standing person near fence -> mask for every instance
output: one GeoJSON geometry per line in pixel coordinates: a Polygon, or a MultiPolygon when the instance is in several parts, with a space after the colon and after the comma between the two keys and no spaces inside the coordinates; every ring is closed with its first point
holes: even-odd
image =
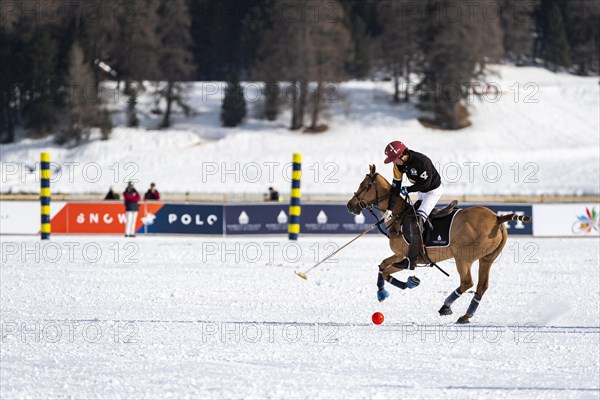
{"type": "Polygon", "coordinates": [[[150,183],[150,187],[144,196],[144,200],[160,200],[160,194],[156,188],[156,187],[155,183],[150,183]]]}
{"type": "Polygon", "coordinates": [[[137,218],[139,207],[140,196],[134,186],[132,181],[129,181],[127,186],[123,194],[124,199],[125,203],[126,213],[126,224],[125,237],[135,237],[135,230],[137,218]]]}
{"type": "Polygon", "coordinates": [[[269,194],[268,192],[266,201],[275,201],[277,202],[281,200],[280,197],[279,192],[272,187],[270,187],[268,188],[269,194]]]}
{"type": "Polygon", "coordinates": [[[113,186],[110,186],[109,190],[104,199],[105,200],[118,200],[120,199],[120,195],[114,190],[113,186]]]}

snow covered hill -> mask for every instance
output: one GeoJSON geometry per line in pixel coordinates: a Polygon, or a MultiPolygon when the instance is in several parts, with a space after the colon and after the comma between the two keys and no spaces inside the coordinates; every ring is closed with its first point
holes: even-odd
{"type": "Polygon", "coordinates": [[[425,128],[416,120],[420,113],[412,104],[394,105],[390,103],[391,82],[350,81],[338,86],[343,99],[330,104],[329,131],[320,135],[288,131],[289,112],[283,112],[277,121],[271,122],[255,118],[261,108],[259,84],[246,84],[246,96],[249,100],[249,117],[241,127],[230,129],[220,128],[219,117],[223,83],[198,82],[191,85],[190,98],[197,115],[188,118],[176,114],[172,130],[155,130],[161,117],[151,113],[154,103],[150,96],[142,97],[140,105],[142,128],[134,129],[124,127],[125,98],[107,83],[103,94],[112,98],[109,104],[116,124],[111,141],[102,141],[96,138],[75,148],[68,149],[54,145],[52,138],[20,141],[14,144],[2,146],[2,193],[37,192],[39,185],[26,170],[37,162],[41,151],[49,151],[53,162],[60,164],[53,186],[53,193],[104,193],[111,184],[120,189],[127,180],[135,179],[142,190],[153,180],[164,193],[264,193],[268,186],[274,186],[283,193],[289,192],[290,160],[294,152],[303,154],[303,193],[333,194],[352,193],[371,163],[390,180],[392,168],[383,164],[383,148],[391,140],[402,140],[411,148],[429,155],[436,162],[445,182],[445,195],[510,194],[600,195],[600,88],[597,77],[579,77],[532,67],[494,66],[496,73],[486,79],[501,91],[489,93],[486,98],[471,98],[471,127],[457,132],[446,132],[425,128]]]}

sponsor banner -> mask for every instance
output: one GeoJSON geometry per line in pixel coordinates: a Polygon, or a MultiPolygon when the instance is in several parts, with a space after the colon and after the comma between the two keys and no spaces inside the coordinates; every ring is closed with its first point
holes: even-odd
{"type": "MultiPolygon", "coordinates": [[[[35,234],[39,233],[41,225],[41,207],[40,202],[30,201],[2,201],[0,204],[0,234],[35,234]]],[[[51,218],[60,212],[66,204],[65,202],[51,202],[51,218]]]]}
{"type": "Polygon", "coordinates": [[[600,204],[580,204],[537,204],[533,206],[533,228],[535,236],[565,236],[588,237],[599,237],[599,225],[600,204]]]}
{"type": "Polygon", "coordinates": [[[289,205],[279,204],[249,205],[239,205],[225,206],[226,221],[225,228],[227,235],[244,234],[287,234],[289,218],[289,205]]]}
{"type": "MultiPolygon", "coordinates": [[[[362,214],[354,215],[348,212],[346,205],[342,205],[322,204],[322,205],[309,204],[303,206],[301,219],[301,233],[322,233],[326,234],[345,233],[362,233],[378,221],[367,211],[363,211],[362,214]]],[[[531,213],[531,206],[528,210],[519,206],[514,209],[520,212],[527,212],[531,213]]],[[[508,214],[509,208],[504,209],[502,205],[497,208],[508,214]]],[[[379,230],[375,228],[368,233],[379,234],[379,230]]],[[[445,207],[448,203],[441,203],[436,207],[445,207]]],[[[380,213],[375,210],[376,217],[380,217],[380,213]]],[[[525,228],[523,234],[527,234],[525,228]]],[[[531,229],[528,233],[531,234],[531,229]]]]}
{"type": "Polygon", "coordinates": [[[144,217],[143,221],[146,225],[139,231],[150,233],[191,234],[202,234],[219,235],[223,234],[224,212],[224,207],[221,205],[204,205],[182,204],[165,204],[156,212],[149,211],[144,217]]]}
{"type": "MultiPolygon", "coordinates": [[[[226,218],[226,235],[247,234],[287,234],[289,218],[288,205],[276,204],[267,204],[263,205],[225,206],[226,218]]],[[[360,233],[376,222],[374,218],[366,212],[357,216],[350,214],[345,205],[338,205],[326,204],[320,205],[308,204],[302,206],[300,220],[301,226],[300,233],[322,234],[333,233],[360,233]]]]}
{"type": "MultiPolygon", "coordinates": [[[[531,205],[516,204],[512,205],[508,204],[509,205],[487,205],[485,206],[493,211],[500,216],[512,213],[519,215],[525,215],[532,216],[533,211],[531,205]]],[[[507,221],[505,224],[509,235],[533,235],[533,226],[531,222],[528,223],[520,221],[507,221]]],[[[471,206],[463,206],[459,205],[460,208],[467,208],[471,206]]]]}
{"type": "MultiPolygon", "coordinates": [[[[367,211],[364,211],[358,215],[354,215],[348,212],[346,205],[318,204],[303,205],[300,221],[301,225],[300,234],[304,233],[317,234],[348,233],[360,233],[370,227],[378,221],[367,211]]],[[[380,233],[376,228],[369,233],[380,233]]],[[[376,215],[380,214],[376,211],[376,215]]]]}
{"type": "MultiPolygon", "coordinates": [[[[101,202],[83,202],[79,203],[69,202],[55,216],[51,218],[52,233],[87,234],[124,234],[125,230],[125,207],[123,203],[101,202]]],[[[142,203],[137,215],[136,228],[136,232],[143,232],[143,225],[147,214],[156,214],[163,205],[163,203],[142,203]]]]}
{"type": "MultiPolygon", "coordinates": [[[[225,227],[227,234],[286,234],[289,220],[288,206],[280,203],[245,205],[220,205],[168,204],[157,202],[140,203],[136,226],[137,233],[151,233],[202,234],[221,235],[225,227]]],[[[598,216],[600,209],[599,204],[542,204],[533,206],[529,205],[494,205],[486,206],[500,215],[513,212],[519,215],[533,215],[533,224],[509,220],[506,225],[511,235],[520,234],[542,236],[598,236],[598,216]]],[[[123,202],[51,202],[52,233],[124,234],[125,210],[123,202]]],[[[355,216],[348,212],[344,204],[307,204],[302,207],[300,232],[308,234],[360,233],[374,224],[375,220],[368,212],[355,216]]],[[[0,234],[38,234],[40,227],[40,204],[35,201],[2,201],[0,208],[0,234]]],[[[470,206],[462,203],[461,208],[465,209],[470,206]]],[[[371,233],[378,234],[377,228],[371,233]]]]}

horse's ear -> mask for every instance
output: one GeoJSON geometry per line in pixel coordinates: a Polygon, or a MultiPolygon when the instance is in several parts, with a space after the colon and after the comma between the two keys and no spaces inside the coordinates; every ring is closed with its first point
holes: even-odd
{"type": "Polygon", "coordinates": [[[376,170],[376,166],[373,164],[371,165],[370,166],[370,175],[373,176],[375,174],[376,170]]]}

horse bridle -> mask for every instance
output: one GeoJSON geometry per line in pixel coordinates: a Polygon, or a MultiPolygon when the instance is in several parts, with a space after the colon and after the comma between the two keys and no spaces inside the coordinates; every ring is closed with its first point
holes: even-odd
{"type": "Polygon", "coordinates": [[[376,179],[379,174],[377,172],[373,175],[366,174],[366,177],[370,178],[367,186],[363,187],[358,191],[354,193],[354,197],[358,200],[358,206],[362,212],[362,210],[367,210],[372,211],[373,206],[374,207],[381,211],[381,209],[376,205],[383,200],[389,197],[389,194],[385,195],[380,198],[378,192],[378,185],[375,185],[376,196],[374,202],[370,205],[364,200],[359,197],[364,191],[365,195],[371,188],[375,183],[376,179]]]}

